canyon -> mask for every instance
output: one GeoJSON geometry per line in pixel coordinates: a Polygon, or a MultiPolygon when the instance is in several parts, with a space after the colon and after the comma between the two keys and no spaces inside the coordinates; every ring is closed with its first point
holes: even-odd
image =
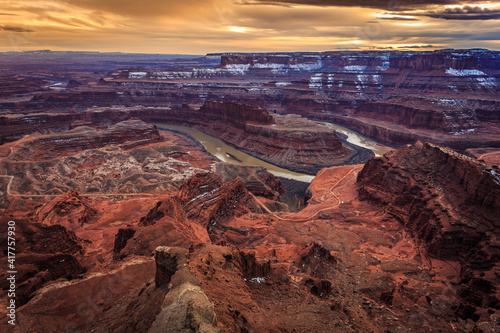
{"type": "Polygon", "coordinates": [[[365,161],[373,155],[365,149],[341,142],[336,133],[330,129],[301,117],[293,116],[270,115],[265,109],[252,105],[235,102],[222,102],[208,101],[198,109],[194,109],[185,104],[179,107],[165,108],[149,108],[145,110],[137,107],[123,108],[100,108],[78,113],[33,114],[29,116],[9,115],[0,118],[0,124],[5,128],[1,138],[5,142],[19,137],[20,133],[28,133],[32,130],[67,130],[77,125],[100,126],[104,123],[110,123],[125,119],[138,118],[151,123],[166,123],[186,125],[220,138],[226,142],[269,162],[290,169],[313,174],[326,166],[365,161]]]}
{"type": "MultiPolygon", "coordinates": [[[[0,71],[0,125],[0,243],[7,243],[9,221],[15,221],[16,262],[16,332],[33,332],[496,332],[499,324],[500,132],[500,52],[475,49],[426,52],[383,51],[209,54],[201,57],[51,52],[0,53],[0,61],[10,65],[0,71]],[[209,152],[205,143],[182,130],[185,126],[219,139],[231,147],[282,168],[309,175],[310,184],[277,176],[262,166],[249,165],[232,152],[225,163],[209,152]],[[346,135],[334,129],[337,123],[377,141],[379,150],[360,147],[348,141],[346,135]]],[[[8,254],[5,248],[0,253],[1,316],[7,317],[8,254]]],[[[5,319],[0,322],[1,331],[12,329],[5,319]]]]}

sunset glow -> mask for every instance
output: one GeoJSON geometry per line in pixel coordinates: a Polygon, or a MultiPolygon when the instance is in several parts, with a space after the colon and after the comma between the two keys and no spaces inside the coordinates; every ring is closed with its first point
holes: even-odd
{"type": "Polygon", "coordinates": [[[293,51],[307,47],[309,52],[342,49],[396,48],[400,45],[425,45],[434,48],[468,48],[477,47],[497,49],[500,32],[500,1],[448,1],[446,6],[420,0],[418,5],[401,2],[396,5],[386,1],[353,1],[356,5],[350,6],[341,1],[271,0],[208,0],[178,1],[84,0],[61,1],[55,0],[39,1],[19,0],[3,2],[0,12],[0,51],[17,51],[42,49],[61,50],[117,51],[126,52],[201,54],[209,52],[236,52],[293,51]]]}

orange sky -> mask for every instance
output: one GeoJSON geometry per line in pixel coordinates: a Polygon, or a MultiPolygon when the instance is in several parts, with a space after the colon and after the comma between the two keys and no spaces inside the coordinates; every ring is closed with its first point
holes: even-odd
{"type": "Polygon", "coordinates": [[[500,50],[500,1],[473,1],[465,2],[452,0],[428,1],[391,0],[379,1],[357,0],[346,1],[336,0],[136,0],[51,0],[44,1],[30,0],[0,0],[0,51],[14,51],[48,49],[55,50],[112,51],[148,53],[203,54],[213,52],[317,51],[345,49],[395,48],[435,49],[440,48],[467,48],[480,47],[500,50]]]}

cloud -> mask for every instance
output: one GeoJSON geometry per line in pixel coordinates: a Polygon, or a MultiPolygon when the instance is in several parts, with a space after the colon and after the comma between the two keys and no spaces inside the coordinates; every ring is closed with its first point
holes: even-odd
{"type": "Polygon", "coordinates": [[[0,31],[4,31],[21,33],[28,32],[35,32],[35,30],[25,28],[16,26],[6,26],[8,25],[1,26],[0,24],[0,31]]]}
{"type": "Polygon", "coordinates": [[[201,14],[209,15],[215,10],[214,6],[226,0],[164,0],[160,1],[156,0],[144,0],[140,1],[134,0],[72,0],[70,3],[75,6],[86,9],[96,10],[104,12],[108,12],[128,17],[172,17],[181,15],[184,17],[201,14]]]}
{"type": "Polygon", "coordinates": [[[387,17],[384,17],[382,16],[378,18],[385,20],[402,21],[418,21],[419,19],[415,17],[404,16],[396,15],[391,15],[387,17]]]}
{"type": "MultiPolygon", "coordinates": [[[[373,1],[369,0],[352,0],[348,1],[344,0],[243,0],[240,4],[261,4],[284,5],[302,5],[328,7],[361,7],[383,9],[392,11],[403,10],[425,6],[440,5],[454,5],[463,3],[463,1],[457,0],[440,0],[436,1],[428,0],[377,0],[373,1]]],[[[473,0],[469,3],[483,3],[486,1],[478,0],[473,0]]]]}
{"type": "Polygon", "coordinates": [[[464,6],[464,2],[456,0],[443,0],[439,1],[421,0],[412,1],[406,0],[344,0],[154,0],[19,0],[7,2],[1,11],[16,16],[0,15],[0,35],[7,35],[11,32],[26,32],[36,28],[36,36],[30,36],[32,44],[22,47],[65,50],[103,50],[107,51],[204,54],[208,52],[314,51],[341,49],[393,48],[408,47],[417,48],[485,47],[500,49],[500,42],[494,36],[500,30],[496,20],[484,18],[498,14],[494,6],[486,6],[489,10],[474,7],[480,3],[489,3],[485,0],[467,1],[470,6],[464,6]],[[470,17],[481,16],[481,21],[473,21],[470,17]],[[443,5],[452,5],[449,9],[443,5]]]}
{"type": "Polygon", "coordinates": [[[500,19],[500,9],[493,9],[478,7],[480,6],[472,7],[467,5],[463,7],[447,8],[443,10],[439,11],[433,11],[421,14],[422,15],[434,18],[437,18],[449,20],[485,20],[500,19]]]}
{"type": "Polygon", "coordinates": [[[423,48],[427,49],[431,48],[435,48],[435,46],[431,44],[427,44],[429,45],[411,45],[399,46],[396,48],[401,49],[414,49],[423,48]]]}
{"type": "Polygon", "coordinates": [[[264,10],[255,6],[241,6],[235,9],[234,14],[231,19],[234,20],[231,25],[264,30],[284,33],[288,35],[302,31],[302,34],[315,35],[322,31],[329,30],[335,31],[339,34],[345,34],[345,29],[350,29],[353,36],[352,29],[365,22],[370,21],[373,17],[371,10],[367,9],[358,10],[353,13],[349,8],[333,8],[326,10],[322,8],[312,7],[298,9],[286,7],[271,7],[264,10]]]}

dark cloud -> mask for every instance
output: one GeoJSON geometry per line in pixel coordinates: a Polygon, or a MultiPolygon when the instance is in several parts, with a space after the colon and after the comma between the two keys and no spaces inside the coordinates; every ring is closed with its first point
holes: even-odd
{"type": "MultiPolygon", "coordinates": [[[[399,16],[396,16],[392,17],[379,17],[384,20],[402,21],[418,21],[419,19],[415,17],[409,17],[399,16]]],[[[412,13],[411,15],[413,15],[412,13]]]]}
{"type": "Polygon", "coordinates": [[[6,26],[8,25],[2,26],[0,24],[0,31],[19,32],[17,33],[30,32],[36,32],[33,30],[21,27],[13,26],[6,26]]]}
{"type": "Polygon", "coordinates": [[[447,8],[441,11],[434,11],[422,14],[429,17],[436,18],[451,20],[485,20],[500,19],[500,9],[492,9],[477,7],[465,6],[461,8],[460,7],[452,8],[447,8]]]}
{"type": "Polygon", "coordinates": [[[427,44],[429,45],[415,45],[399,46],[398,49],[411,49],[426,48],[435,48],[435,46],[431,44],[427,44]]]}
{"type": "Polygon", "coordinates": [[[500,29],[495,30],[497,31],[492,31],[479,33],[474,35],[474,39],[478,40],[489,41],[498,41],[500,34],[500,29]]]}
{"type": "MultiPolygon", "coordinates": [[[[418,7],[434,5],[451,5],[462,4],[464,1],[456,0],[440,0],[436,1],[428,0],[377,0],[373,1],[369,0],[242,0],[241,4],[262,4],[285,5],[305,5],[330,7],[334,6],[343,7],[362,7],[384,9],[392,11],[405,10],[418,7]]],[[[468,3],[483,3],[489,1],[473,0],[468,3]]]]}

